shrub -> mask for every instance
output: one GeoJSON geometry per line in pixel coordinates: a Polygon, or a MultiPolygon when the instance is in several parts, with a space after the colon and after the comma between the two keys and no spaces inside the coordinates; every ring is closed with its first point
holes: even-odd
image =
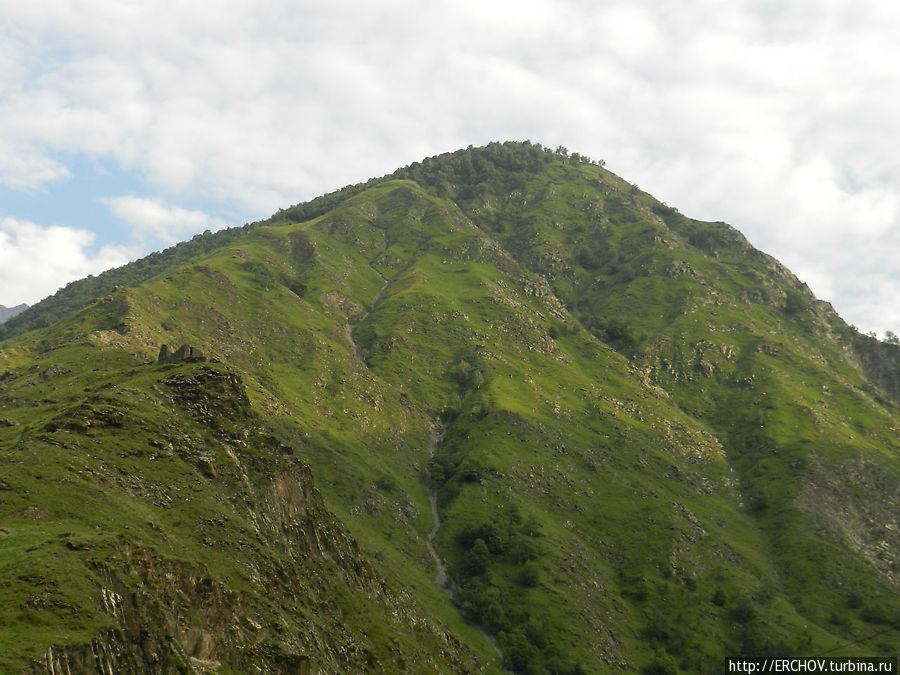
{"type": "Polygon", "coordinates": [[[536,587],[539,577],[539,567],[531,561],[522,567],[519,571],[516,578],[518,584],[524,587],[536,587]]]}
{"type": "Polygon", "coordinates": [[[264,290],[268,290],[278,285],[278,279],[274,272],[267,266],[261,262],[257,261],[248,261],[243,264],[243,269],[251,275],[255,283],[264,290]]]}
{"type": "Polygon", "coordinates": [[[679,672],[676,660],[669,654],[664,652],[658,654],[640,671],[646,675],[675,675],[679,672]]]}
{"type": "Polygon", "coordinates": [[[478,482],[484,475],[484,467],[476,460],[466,458],[460,465],[456,473],[460,480],[464,482],[478,482]]]}
{"type": "Polygon", "coordinates": [[[521,632],[514,632],[512,633],[503,633],[498,636],[504,656],[504,660],[509,667],[519,672],[529,672],[527,669],[537,661],[537,650],[521,632]]]}
{"type": "Polygon", "coordinates": [[[487,545],[483,539],[477,538],[463,559],[462,566],[464,575],[468,577],[481,576],[487,569],[491,556],[487,545]]]}
{"type": "Polygon", "coordinates": [[[376,478],[375,483],[376,487],[381,491],[387,493],[392,493],[396,487],[396,481],[389,474],[381,474],[376,478]]]}
{"type": "Polygon", "coordinates": [[[723,606],[726,604],[727,600],[725,593],[722,588],[717,588],[715,592],[712,597],[712,601],[715,605],[719,606],[723,606]]]}
{"type": "Polygon", "coordinates": [[[739,623],[745,624],[754,620],[757,616],[757,612],[750,599],[746,597],[742,597],[737,602],[731,613],[732,618],[739,623]]]}

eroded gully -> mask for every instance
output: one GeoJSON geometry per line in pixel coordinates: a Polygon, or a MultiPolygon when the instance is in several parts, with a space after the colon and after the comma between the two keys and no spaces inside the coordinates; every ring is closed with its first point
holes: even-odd
{"type": "MultiPolygon", "coordinates": [[[[430,467],[426,472],[423,484],[429,503],[434,524],[426,539],[426,547],[435,564],[436,569],[435,578],[435,585],[452,599],[452,591],[448,584],[447,566],[437,552],[434,543],[441,526],[441,521],[438,509],[437,492],[431,479],[430,467]]],[[[371,264],[370,267],[384,282],[373,298],[368,309],[361,314],[352,324],[348,323],[346,329],[347,337],[354,349],[358,360],[367,365],[366,360],[360,350],[355,338],[355,330],[369,315],[375,308],[390,284],[390,280],[385,277],[375,268],[371,264]]],[[[444,429],[442,425],[433,422],[428,447],[429,461],[434,457],[437,447],[443,437],[444,429]]],[[[503,655],[494,637],[485,630],[479,626],[479,630],[484,638],[494,649],[502,661],[503,655]]],[[[503,669],[504,674],[510,672],[503,669]]]]}
{"type": "MultiPolygon", "coordinates": [[[[447,570],[446,565],[437,552],[434,546],[434,542],[441,525],[437,504],[437,494],[432,481],[430,468],[426,472],[424,485],[431,509],[434,524],[427,538],[426,544],[428,550],[436,565],[435,584],[442,590],[450,596],[450,590],[447,585],[447,570]]],[[[437,445],[440,441],[443,434],[443,428],[433,424],[428,448],[429,460],[433,459],[437,445]]]]}
{"type": "MultiPolygon", "coordinates": [[[[434,542],[441,526],[437,503],[437,492],[434,486],[429,468],[425,473],[424,486],[430,505],[434,524],[426,540],[427,548],[436,565],[435,585],[452,599],[452,591],[447,582],[447,567],[435,549],[434,542]]],[[[428,448],[429,460],[433,458],[437,447],[443,436],[445,427],[433,422],[428,448]]],[[[493,648],[502,661],[504,656],[494,637],[480,626],[478,628],[484,638],[493,648]]],[[[503,669],[502,673],[511,673],[503,669]]]]}
{"type": "Polygon", "coordinates": [[[383,283],[373,298],[368,309],[358,316],[353,323],[348,323],[345,328],[347,338],[353,347],[358,360],[365,364],[367,363],[360,350],[354,334],[357,327],[369,316],[381,299],[384,293],[390,284],[390,280],[370,264],[369,268],[374,272],[382,279],[383,283]]]}

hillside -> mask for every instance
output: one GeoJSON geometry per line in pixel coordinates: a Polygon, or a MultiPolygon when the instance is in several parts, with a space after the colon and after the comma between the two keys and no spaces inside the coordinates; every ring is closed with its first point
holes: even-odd
{"type": "Polygon", "coordinates": [[[739,655],[894,655],[900,650],[900,355],[897,347],[860,336],[774,259],[754,249],[729,225],[692,220],[588,160],[527,143],[506,143],[444,155],[280,212],[267,221],[197,238],[149,259],[75,284],[5,324],[0,351],[0,666],[2,672],[423,672],[471,673],[720,672],[725,657],[739,655]]]}
{"type": "Polygon", "coordinates": [[[10,319],[16,316],[28,308],[27,304],[21,304],[13,307],[7,307],[0,304],[0,324],[4,323],[10,319]]]}

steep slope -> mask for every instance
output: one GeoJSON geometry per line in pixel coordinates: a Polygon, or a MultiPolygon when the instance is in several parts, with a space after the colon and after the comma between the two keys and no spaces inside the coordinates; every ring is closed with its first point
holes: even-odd
{"type": "Polygon", "coordinates": [[[594,164],[528,144],[496,144],[436,158],[277,215],[158,265],[156,275],[117,273],[126,282],[92,304],[50,303],[36,315],[54,323],[1,344],[0,538],[6,631],[0,648],[13,668],[52,672],[63,665],[88,673],[96,661],[126,672],[313,669],[322,672],[496,672],[495,641],[506,668],[519,672],[719,672],[724,657],[741,653],[896,654],[900,621],[898,586],[899,412],[889,385],[897,366],[889,346],[860,348],[865,342],[785,270],[726,225],[691,221],[594,164]],[[441,521],[433,546],[448,565],[450,594],[435,582],[429,490],[436,490],[441,521]],[[156,363],[161,345],[189,345],[206,355],[203,362],[156,363]]]}
{"type": "Polygon", "coordinates": [[[4,468],[0,491],[4,515],[2,529],[3,626],[0,648],[2,672],[16,672],[35,658],[34,672],[202,672],[231,671],[301,672],[310,661],[317,672],[477,671],[477,656],[428,616],[405,590],[387,582],[360,552],[355,541],[325,508],[299,447],[281,444],[252,409],[240,376],[223,364],[187,362],[156,366],[124,351],[77,343],[51,349],[4,375],[4,468]]]}
{"type": "MultiPolygon", "coordinates": [[[[765,536],[786,594],[816,623],[851,623],[846,606],[868,602],[861,614],[876,625],[897,626],[897,575],[898,437],[895,377],[900,360],[896,346],[863,339],[776,261],[752,248],[740,234],[724,224],[694,222],[610,174],[584,164],[558,162],[549,170],[535,172],[522,162],[501,189],[495,180],[474,178],[469,158],[458,153],[454,160],[423,165],[404,172],[436,187],[452,184],[464,210],[532,270],[544,276],[587,328],[619,349],[691,415],[709,424],[723,443],[730,464],[736,470],[750,510],[765,536]],[[810,595],[817,600],[809,609],[803,607],[810,595]]],[[[497,148],[494,161],[510,163],[497,148]]]]}

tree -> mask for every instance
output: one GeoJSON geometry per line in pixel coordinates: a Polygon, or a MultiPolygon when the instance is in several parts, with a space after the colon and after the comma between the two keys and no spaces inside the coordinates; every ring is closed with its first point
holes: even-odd
{"type": "Polygon", "coordinates": [[[463,563],[463,572],[468,577],[478,576],[482,574],[486,571],[491,555],[487,545],[484,540],[479,538],[475,541],[473,546],[467,553],[463,563]]]}

